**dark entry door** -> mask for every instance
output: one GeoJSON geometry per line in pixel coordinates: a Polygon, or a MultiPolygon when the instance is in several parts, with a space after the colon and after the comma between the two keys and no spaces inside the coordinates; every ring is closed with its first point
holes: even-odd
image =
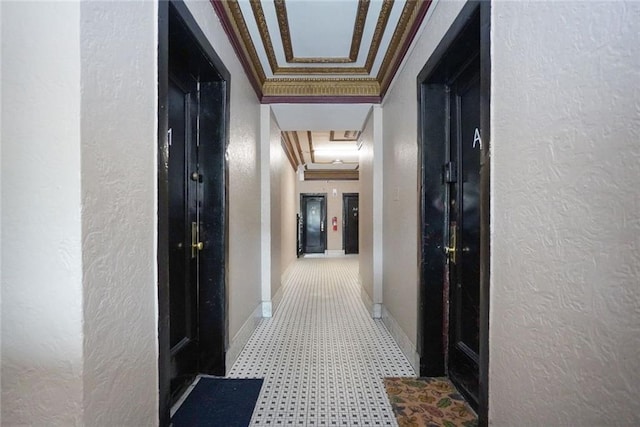
{"type": "Polygon", "coordinates": [[[343,243],[345,254],[357,254],[359,250],[359,224],[358,193],[345,193],[343,196],[343,219],[344,223],[343,230],[343,243]]]}
{"type": "Polygon", "coordinates": [[[303,253],[324,253],[326,249],[326,195],[313,195],[303,194],[301,197],[301,206],[303,226],[303,253]]]}
{"type": "Polygon", "coordinates": [[[169,145],[168,180],[169,188],[169,272],[171,379],[172,396],[189,383],[198,370],[198,315],[197,311],[198,301],[199,257],[200,253],[199,226],[200,185],[199,181],[197,135],[197,83],[190,75],[180,76],[171,73],[169,81],[168,103],[169,121],[169,129],[168,133],[169,145]]]}
{"type": "Polygon", "coordinates": [[[445,243],[446,263],[445,270],[448,274],[448,293],[450,298],[449,307],[449,325],[448,368],[450,377],[476,405],[478,400],[480,296],[480,157],[482,146],[480,127],[480,60],[475,60],[465,66],[449,86],[450,136],[445,148],[446,163],[445,168],[445,243]]]}
{"type": "Polygon", "coordinates": [[[225,350],[227,341],[226,278],[228,244],[227,229],[227,167],[225,158],[228,138],[229,73],[215,53],[183,2],[174,1],[159,3],[158,89],[159,93],[158,184],[158,267],[159,407],[160,425],[170,425],[170,408],[198,373],[225,375],[225,350]]]}

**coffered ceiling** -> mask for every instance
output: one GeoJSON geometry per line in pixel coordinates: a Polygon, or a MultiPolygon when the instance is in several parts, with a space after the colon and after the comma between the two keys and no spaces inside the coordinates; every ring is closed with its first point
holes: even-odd
{"type": "Polygon", "coordinates": [[[325,103],[380,102],[385,93],[430,5],[429,0],[211,0],[256,92],[262,103],[297,102],[310,103],[325,103]]]}
{"type": "Polygon", "coordinates": [[[306,180],[357,180],[359,172],[359,141],[360,131],[283,131],[282,136],[282,147],[292,168],[303,173],[306,180]]]}

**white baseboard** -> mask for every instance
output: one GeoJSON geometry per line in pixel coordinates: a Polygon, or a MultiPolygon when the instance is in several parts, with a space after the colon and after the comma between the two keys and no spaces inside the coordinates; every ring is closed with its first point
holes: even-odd
{"type": "Polygon", "coordinates": [[[378,303],[373,303],[370,298],[368,294],[362,285],[360,285],[360,289],[361,299],[364,304],[371,315],[373,319],[378,319],[382,317],[382,304],[378,303]]]}
{"type": "Polygon", "coordinates": [[[420,371],[419,356],[415,346],[409,338],[404,332],[393,316],[387,311],[386,307],[382,306],[382,318],[383,322],[409,362],[418,376],[420,371]]]}
{"type": "Polygon", "coordinates": [[[345,251],[343,250],[326,250],[325,252],[326,256],[331,257],[339,256],[343,256],[345,255],[345,251]]]}
{"type": "Polygon", "coordinates": [[[250,316],[243,325],[230,342],[225,356],[226,370],[227,375],[240,353],[246,345],[263,317],[264,304],[260,302],[250,316]]]}

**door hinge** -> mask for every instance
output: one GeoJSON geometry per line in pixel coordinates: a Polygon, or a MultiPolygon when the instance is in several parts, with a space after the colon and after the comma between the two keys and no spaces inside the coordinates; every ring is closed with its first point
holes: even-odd
{"type": "Polygon", "coordinates": [[[443,184],[446,183],[453,183],[457,182],[457,170],[456,163],[454,162],[448,162],[443,165],[443,175],[442,173],[443,180],[443,184]]]}

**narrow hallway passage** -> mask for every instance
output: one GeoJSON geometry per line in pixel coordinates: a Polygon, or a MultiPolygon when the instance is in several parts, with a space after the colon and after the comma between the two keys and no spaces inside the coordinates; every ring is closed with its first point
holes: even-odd
{"type": "Polygon", "coordinates": [[[295,261],[283,286],[283,298],[273,317],[262,321],[230,371],[228,376],[238,378],[264,378],[264,383],[251,422],[252,426],[290,425],[393,426],[397,425],[384,389],[382,377],[416,376],[414,371],[381,321],[372,318],[360,298],[358,280],[358,258],[349,256],[341,258],[308,258],[295,261]]]}

